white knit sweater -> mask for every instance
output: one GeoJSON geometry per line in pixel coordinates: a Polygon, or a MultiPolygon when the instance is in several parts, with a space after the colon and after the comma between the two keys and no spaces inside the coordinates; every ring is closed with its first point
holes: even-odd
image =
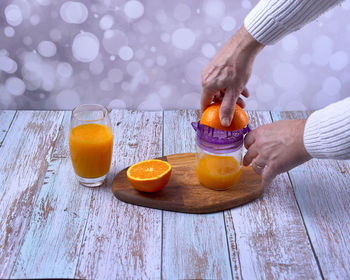
{"type": "MultiPolygon", "coordinates": [[[[244,21],[245,28],[256,40],[265,45],[272,44],[291,32],[299,29],[307,23],[313,20],[328,9],[343,1],[341,0],[261,0],[252,10],[247,16],[244,21]]],[[[307,151],[312,157],[319,158],[350,159],[350,97],[328,106],[311,114],[307,120],[304,132],[304,144],[307,151]]]]}

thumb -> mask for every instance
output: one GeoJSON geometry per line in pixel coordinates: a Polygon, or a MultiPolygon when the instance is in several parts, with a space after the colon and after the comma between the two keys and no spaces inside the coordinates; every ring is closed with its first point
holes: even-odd
{"type": "Polygon", "coordinates": [[[221,104],[220,113],[220,120],[222,125],[228,127],[226,126],[230,126],[233,117],[235,106],[235,105],[240,94],[236,92],[233,88],[227,88],[221,104]]]}

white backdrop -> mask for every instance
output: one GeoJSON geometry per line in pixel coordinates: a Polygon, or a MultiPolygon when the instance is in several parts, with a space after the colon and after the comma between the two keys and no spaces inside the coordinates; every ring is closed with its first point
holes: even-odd
{"type": "MultiPolygon", "coordinates": [[[[200,72],[220,48],[224,42],[238,30],[245,16],[257,1],[241,0],[170,1],[156,0],[149,1],[103,0],[95,1],[81,0],[77,1],[55,0],[0,0],[0,109],[70,109],[80,103],[99,103],[112,108],[132,108],[146,110],[185,108],[199,108],[200,90],[200,72]]],[[[252,96],[247,100],[248,109],[301,110],[319,108],[350,95],[350,24],[349,20],[350,0],[348,0],[297,32],[289,35],[276,45],[265,48],[256,61],[252,76],[248,84],[252,96]]]]}

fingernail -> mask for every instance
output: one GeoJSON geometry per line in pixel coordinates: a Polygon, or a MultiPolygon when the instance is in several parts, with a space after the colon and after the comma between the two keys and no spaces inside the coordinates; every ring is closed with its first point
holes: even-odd
{"type": "Polygon", "coordinates": [[[225,117],[223,119],[222,117],[221,123],[222,121],[222,125],[227,127],[228,125],[229,127],[230,123],[229,118],[225,117]]]}

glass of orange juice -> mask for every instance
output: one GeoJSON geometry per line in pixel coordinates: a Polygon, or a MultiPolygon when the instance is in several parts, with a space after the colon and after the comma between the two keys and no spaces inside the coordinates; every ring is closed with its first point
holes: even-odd
{"type": "Polygon", "coordinates": [[[196,174],[200,183],[202,185],[215,190],[225,190],[231,188],[239,181],[242,171],[243,136],[249,131],[249,126],[243,129],[235,131],[226,131],[218,130],[195,122],[191,124],[197,133],[196,138],[196,155],[197,160],[195,168],[196,168],[196,174]]]}
{"type": "Polygon", "coordinates": [[[70,153],[74,170],[79,181],[84,186],[93,188],[101,186],[104,183],[106,176],[109,171],[111,162],[113,147],[113,134],[108,110],[104,106],[96,104],[84,104],[76,107],[72,112],[70,128],[69,143],[70,153]]]}

